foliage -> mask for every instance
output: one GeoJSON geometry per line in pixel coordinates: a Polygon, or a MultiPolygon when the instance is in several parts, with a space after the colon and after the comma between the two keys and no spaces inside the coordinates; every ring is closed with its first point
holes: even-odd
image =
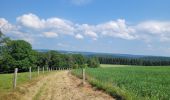
{"type": "Polygon", "coordinates": [[[33,67],[35,65],[36,59],[37,59],[35,55],[36,53],[36,52],[32,50],[32,46],[27,42],[22,40],[13,40],[9,42],[8,41],[5,47],[5,49],[2,55],[3,57],[2,62],[1,60],[1,65],[0,70],[2,71],[13,72],[14,68],[18,68],[23,71],[27,71],[29,67],[33,67]]]}
{"type": "Polygon", "coordinates": [[[86,62],[85,63],[86,59],[85,57],[84,59],[84,56],[77,54],[61,54],[55,51],[50,51],[46,52],[39,52],[38,54],[38,58],[37,65],[42,67],[45,66],[43,67],[55,68],[53,69],[60,68],[69,68],[67,67],[71,68],[71,67],[75,68],[82,67],[86,62]]]}
{"type": "Polygon", "coordinates": [[[79,67],[83,67],[81,66],[84,65],[86,62],[86,58],[83,56],[79,54],[74,54],[73,57],[76,65],[77,63],[79,67]]]}
{"type": "Polygon", "coordinates": [[[0,65],[1,65],[3,57],[3,55],[5,48],[4,46],[7,45],[5,44],[11,40],[7,37],[5,37],[5,36],[0,30],[0,65]]]}
{"type": "Polygon", "coordinates": [[[126,58],[121,57],[123,58],[119,57],[98,57],[101,64],[113,64],[128,65],[135,65],[150,66],[161,66],[170,65],[170,57],[156,57],[152,56],[154,57],[146,57],[134,58],[130,58],[126,57],[126,58]]]}
{"type": "Polygon", "coordinates": [[[0,46],[4,45],[9,41],[11,40],[7,37],[0,31],[0,46]]]}
{"type": "Polygon", "coordinates": [[[99,67],[100,65],[99,61],[97,57],[91,57],[93,58],[89,58],[87,62],[88,67],[95,68],[99,67]]]}
{"type": "MultiPolygon", "coordinates": [[[[12,40],[6,41],[7,39],[2,33],[1,31],[0,34],[1,51],[0,60],[0,72],[3,73],[10,73],[14,71],[14,68],[19,68],[19,71],[22,72],[28,71],[29,67],[33,67],[32,68],[34,71],[38,65],[40,68],[45,67],[47,70],[47,67],[51,69],[64,68],[83,68],[87,66],[86,64],[87,62],[87,58],[79,54],[62,54],[57,52],[57,51],[39,52],[33,50],[31,44],[23,40],[12,40]]],[[[99,65],[98,59],[96,58],[91,58],[93,59],[89,59],[89,63],[88,65],[92,67],[98,67],[99,65]]]]}
{"type": "MultiPolygon", "coordinates": [[[[170,67],[161,66],[161,67],[152,67],[148,66],[146,67],[139,66],[127,67],[120,67],[116,66],[118,67],[110,67],[91,69],[93,68],[87,68],[86,71],[87,79],[91,84],[96,86],[98,89],[102,89],[111,94],[112,96],[123,99],[123,98],[128,100],[168,100],[170,97],[170,67]]],[[[79,76],[81,76],[81,69],[75,69],[77,70],[73,70],[73,73],[79,76]]]]}
{"type": "Polygon", "coordinates": [[[78,64],[74,64],[73,67],[73,69],[77,69],[78,68],[78,64]]]}

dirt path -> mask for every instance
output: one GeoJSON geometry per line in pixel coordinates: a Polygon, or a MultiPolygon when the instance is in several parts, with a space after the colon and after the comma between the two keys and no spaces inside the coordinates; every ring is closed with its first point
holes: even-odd
{"type": "MultiPolygon", "coordinates": [[[[110,96],[100,91],[96,91],[92,89],[90,85],[86,84],[85,86],[81,86],[81,80],[70,74],[69,73],[68,71],[58,71],[60,72],[55,72],[47,76],[42,78],[39,80],[32,83],[29,83],[19,87],[19,92],[17,91],[16,93],[12,93],[12,95],[17,95],[17,100],[19,99],[24,100],[112,100],[114,99],[110,96]]],[[[15,100],[14,99],[15,96],[12,97],[10,93],[11,100],[15,100]]],[[[10,98],[6,98],[9,100],[10,100],[10,98]]]]}
{"type": "Polygon", "coordinates": [[[68,73],[68,71],[62,71],[57,73],[53,76],[54,77],[49,78],[47,83],[41,88],[37,96],[36,95],[36,99],[41,100],[113,100],[112,97],[109,96],[101,92],[92,90],[92,88],[88,85],[87,85],[84,87],[80,86],[81,82],[82,81],[73,76],[68,73]]]}

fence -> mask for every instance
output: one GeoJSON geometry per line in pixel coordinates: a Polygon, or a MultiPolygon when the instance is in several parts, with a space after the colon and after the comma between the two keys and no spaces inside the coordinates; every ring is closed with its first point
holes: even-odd
{"type": "MultiPolygon", "coordinates": [[[[39,68],[41,67],[37,67],[36,69],[32,69],[30,66],[27,71],[25,72],[27,73],[20,73],[22,70],[18,68],[16,68],[12,71],[14,72],[12,76],[10,74],[8,74],[12,77],[7,79],[10,81],[10,79],[12,84],[8,86],[13,87],[14,90],[17,86],[17,85],[23,83],[21,82],[27,82],[25,81],[31,80],[35,77],[39,76],[40,75],[44,75],[49,72],[54,71],[67,70],[71,70],[71,68],[63,68],[59,67],[55,68],[50,68],[46,67],[48,68],[43,67],[39,68]],[[24,78],[24,81],[23,80],[24,78]]],[[[82,83],[84,86],[86,78],[85,68],[83,68],[82,71],[82,83]]],[[[8,75],[7,73],[6,75],[8,75]]],[[[70,74],[70,71],[69,72],[70,74]]]]}
{"type": "MultiPolygon", "coordinates": [[[[14,72],[13,83],[13,89],[15,89],[17,85],[17,81],[18,75],[17,77],[18,72],[18,68],[15,68],[14,72]]],[[[48,68],[47,66],[46,72],[50,72],[55,70],[59,70],[57,71],[62,70],[71,70],[71,68],[48,68]]],[[[37,66],[37,75],[39,76],[40,75],[40,71],[42,71],[43,75],[45,72],[45,68],[44,67],[40,70],[39,66],[38,68],[37,66]]],[[[33,68],[29,67],[29,80],[33,79],[32,78],[32,69],[33,68]]],[[[34,70],[34,72],[35,72],[35,71],[34,70]]]]}

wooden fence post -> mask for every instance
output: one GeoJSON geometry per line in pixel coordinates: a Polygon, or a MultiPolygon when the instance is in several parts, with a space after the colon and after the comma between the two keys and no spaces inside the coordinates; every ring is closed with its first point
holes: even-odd
{"type": "Polygon", "coordinates": [[[29,77],[30,81],[32,77],[31,74],[31,67],[29,67],[29,77]]]}
{"type": "Polygon", "coordinates": [[[13,85],[14,90],[16,88],[17,80],[17,76],[18,68],[15,68],[14,74],[13,85]]]}
{"type": "Polygon", "coordinates": [[[43,68],[43,75],[44,73],[44,66],[43,68]]]}
{"type": "Polygon", "coordinates": [[[82,72],[83,76],[82,74],[83,78],[83,86],[85,83],[85,68],[83,68],[82,72]]]}
{"type": "Polygon", "coordinates": [[[38,67],[38,77],[39,75],[39,65],[38,67]]]}

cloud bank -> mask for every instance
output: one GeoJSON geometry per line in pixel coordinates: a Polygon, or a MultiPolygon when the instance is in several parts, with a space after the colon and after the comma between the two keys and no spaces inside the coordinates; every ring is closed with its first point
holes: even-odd
{"type": "Polygon", "coordinates": [[[97,40],[101,38],[105,38],[109,37],[122,39],[127,40],[137,40],[148,41],[152,41],[156,40],[161,42],[165,42],[170,40],[170,21],[148,21],[140,22],[135,25],[131,25],[127,24],[126,20],[124,19],[111,20],[111,21],[100,23],[95,25],[85,24],[80,24],[64,19],[56,17],[49,18],[45,19],[41,18],[34,14],[30,13],[19,16],[19,17],[16,18],[16,23],[14,24],[10,23],[7,19],[3,18],[0,18],[0,29],[6,34],[19,39],[24,39],[32,43],[39,37],[42,38],[58,38],[61,36],[70,36],[76,38],[74,39],[82,40],[86,38],[87,39],[97,40]]]}

